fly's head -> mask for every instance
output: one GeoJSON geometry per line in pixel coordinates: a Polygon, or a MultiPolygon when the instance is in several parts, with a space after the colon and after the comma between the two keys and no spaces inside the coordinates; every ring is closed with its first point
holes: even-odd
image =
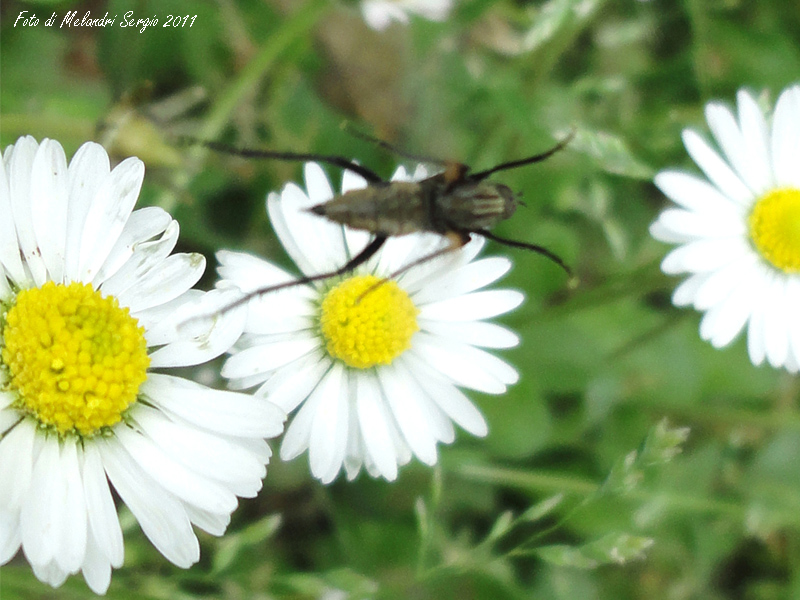
{"type": "Polygon", "coordinates": [[[513,215],[518,205],[518,201],[513,191],[506,185],[485,181],[472,181],[468,180],[455,186],[439,199],[439,208],[444,219],[452,229],[464,231],[472,231],[490,229],[500,222],[507,219],[513,215]]]}

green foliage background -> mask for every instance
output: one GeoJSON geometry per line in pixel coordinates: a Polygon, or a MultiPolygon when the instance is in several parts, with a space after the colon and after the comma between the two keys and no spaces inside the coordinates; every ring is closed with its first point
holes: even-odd
{"type": "MultiPolygon", "coordinates": [[[[173,567],[151,547],[125,509],[126,563],[113,576],[108,598],[444,599],[800,599],[800,418],[797,377],[749,363],[743,339],[719,352],[698,338],[698,313],[672,308],[670,295],[677,282],[658,271],[667,248],[651,239],[646,230],[666,201],[651,183],[655,171],[672,165],[693,169],[679,138],[683,127],[705,129],[702,106],[713,98],[733,102],[737,88],[748,86],[767,106],[800,75],[800,4],[794,0],[548,0],[460,0],[445,24],[420,20],[378,34],[366,28],[354,3],[319,0],[121,0],[84,2],[3,0],[1,30],[0,138],[4,147],[23,134],[59,139],[70,155],[86,139],[101,141],[118,159],[136,153],[148,166],[141,202],[161,205],[182,223],[181,248],[212,256],[220,248],[247,250],[288,265],[263,211],[266,193],[302,176],[299,164],[245,161],[171,143],[181,134],[254,146],[345,155],[389,175],[398,159],[341,130],[343,120],[419,154],[459,159],[479,169],[541,151],[574,126],[578,134],[568,149],[546,163],[506,173],[502,180],[523,193],[527,207],[497,230],[502,235],[547,245],[577,269],[582,283],[570,292],[559,269],[535,255],[510,251],[516,266],[503,284],[526,291],[527,303],[503,320],[523,337],[521,346],[503,354],[522,374],[521,382],[500,398],[471,394],[488,418],[491,433],[483,440],[460,434],[434,470],[413,462],[393,484],[362,477],[324,487],[309,477],[306,456],[285,465],[276,456],[259,498],[242,501],[227,535],[219,540],[201,533],[202,561],[187,572],[173,567]],[[624,461],[647,437],[670,446],[670,434],[652,428],[666,416],[672,425],[692,428],[683,452],[672,460],[647,461],[648,444],[633,464],[624,461]],[[58,28],[68,10],[117,17],[113,28],[58,28]],[[143,30],[119,27],[125,12],[159,18],[159,25],[143,30]],[[191,27],[162,28],[168,15],[197,15],[191,27]],[[38,26],[13,25],[22,9],[39,16],[38,26]],[[42,25],[55,11],[56,27],[42,25]]],[[[84,598],[91,594],[79,575],[55,591],[37,581],[21,556],[0,569],[0,598],[84,598]]],[[[202,285],[214,285],[211,266],[202,285]]],[[[509,253],[489,243],[487,253],[509,253]]]]}

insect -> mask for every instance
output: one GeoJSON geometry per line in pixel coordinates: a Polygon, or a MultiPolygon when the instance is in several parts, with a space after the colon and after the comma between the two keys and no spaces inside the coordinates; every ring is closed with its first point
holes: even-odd
{"type": "Polygon", "coordinates": [[[411,268],[464,246],[475,234],[507,246],[529,250],[541,254],[557,264],[572,278],[572,271],[559,256],[539,245],[503,238],[489,231],[496,225],[512,216],[521,202],[508,186],[486,180],[490,175],[545,160],[565,147],[573,137],[573,132],[547,151],[525,158],[503,163],[489,169],[473,173],[467,165],[453,161],[434,160],[400,151],[386,142],[359,135],[406,158],[442,166],[443,171],[418,182],[386,181],[369,168],[339,156],[274,151],[255,149],[236,149],[221,143],[210,141],[187,140],[219,152],[250,158],[296,161],[317,161],[349,170],[363,177],[368,183],[366,188],[352,190],[310,208],[311,212],[341,225],[370,232],[374,237],[363,249],[345,264],[333,271],[300,277],[292,281],[257,289],[230,304],[224,310],[232,309],[245,303],[254,297],[289,287],[327,279],[351,272],[374,256],[390,237],[419,232],[436,233],[448,238],[449,244],[404,266],[389,277],[393,278],[411,268]]]}

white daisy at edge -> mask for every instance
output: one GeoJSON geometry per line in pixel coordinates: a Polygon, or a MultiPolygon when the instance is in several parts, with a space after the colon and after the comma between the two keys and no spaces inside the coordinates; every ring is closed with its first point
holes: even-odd
{"type": "Polygon", "coordinates": [[[700,336],[718,348],[726,346],[746,327],[749,357],[756,366],[766,360],[774,367],[796,372],[800,368],[800,190],[800,85],[793,85],[781,93],[770,121],[745,89],[737,94],[738,115],[717,101],[706,105],[706,118],[722,154],[718,153],[694,130],[684,130],[683,141],[689,153],[706,178],[674,170],[661,171],[655,178],[656,185],[679,206],[666,209],[649,229],[657,240],[681,245],[665,256],[661,269],[668,274],[690,274],[674,292],[673,301],[676,306],[691,305],[704,313],[700,327],[700,336]]]}
{"type": "Polygon", "coordinates": [[[142,161],[130,157],[111,170],[106,150],[94,143],[83,144],[68,165],[59,142],[24,137],[6,149],[0,169],[0,525],[0,565],[7,563],[21,548],[38,579],[57,587],[70,575],[80,571],[93,592],[106,593],[113,568],[123,564],[123,537],[110,487],[129,508],[152,543],[169,560],[184,569],[199,560],[199,546],[192,524],[214,535],[222,535],[240,497],[252,497],[259,491],[271,452],[264,439],[281,433],[284,413],[271,405],[244,394],[215,390],[163,372],[167,368],[200,364],[226,351],[242,331],[244,311],[232,311],[204,328],[176,328],[190,314],[216,310],[230,301],[225,293],[191,290],[206,266],[202,255],[170,254],[178,239],[178,225],[163,209],[152,207],[133,211],[145,173],[142,161]]]}
{"type": "MultiPolygon", "coordinates": [[[[289,461],[308,450],[312,474],[327,484],[344,468],[350,480],[365,466],[370,475],[395,480],[398,466],[407,463],[413,455],[428,466],[437,463],[437,442],[451,443],[455,435],[453,422],[473,435],[486,436],[487,422],[458,386],[499,395],[519,379],[515,369],[481,348],[509,348],[518,344],[518,336],[503,327],[484,321],[516,308],[523,300],[521,292],[510,290],[477,291],[503,276],[512,267],[508,258],[494,257],[473,261],[484,243],[479,237],[460,249],[406,271],[395,279],[374,288],[353,307],[354,301],[376,282],[446,243],[438,234],[415,234],[389,239],[381,251],[351,276],[283,289],[251,300],[243,339],[221,370],[234,390],[260,386],[255,394],[277,404],[288,413],[297,410],[283,438],[280,457],[289,461]],[[372,341],[366,339],[371,326],[377,332],[372,341]]],[[[307,193],[291,182],[280,194],[271,193],[266,201],[271,223],[288,254],[306,275],[336,270],[368,244],[370,234],[344,228],[303,210],[334,197],[327,176],[317,163],[305,166],[307,193]]],[[[235,285],[245,292],[297,278],[267,262],[243,253],[219,252],[221,287],[235,285]]],[[[345,170],[342,192],[366,186],[362,178],[345,170]]],[[[392,179],[412,180],[401,167],[392,179]]],[[[425,171],[419,167],[413,179],[423,179],[425,171]]]]}
{"type": "Polygon", "coordinates": [[[452,7],[452,0],[362,0],[361,8],[364,19],[371,28],[378,31],[384,30],[394,21],[406,24],[409,20],[409,14],[414,13],[433,21],[445,21],[452,7]]]}

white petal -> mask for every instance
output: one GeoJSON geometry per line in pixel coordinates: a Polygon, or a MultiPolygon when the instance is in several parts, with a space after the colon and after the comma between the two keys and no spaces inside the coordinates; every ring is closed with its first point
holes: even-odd
{"type": "Polygon", "coordinates": [[[715,305],[731,294],[738,287],[744,273],[753,268],[758,263],[758,258],[752,253],[741,260],[733,261],[724,267],[710,273],[707,279],[697,289],[693,302],[694,306],[699,310],[705,310],[715,305]]]}
{"type": "MultiPolygon", "coordinates": [[[[115,244],[110,251],[106,260],[93,281],[96,288],[117,272],[131,257],[138,246],[165,232],[171,224],[175,223],[167,212],[160,208],[154,206],[135,210],[131,214],[115,244]]],[[[174,236],[177,238],[177,231],[174,236]]]]}
{"type": "Polygon", "coordinates": [[[341,378],[340,374],[333,375],[334,385],[331,385],[331,374],[336,368],[331,368],[301,407],[287,428],[282,441],[280,452],[281,459],[287,461],[297,457],[309,447],[312,425],[318,408],[327,393],[338,393],[335,385],[341,378]]]}
{"type": "MultiPolygon", "coordinates": [[[[767,156],[765,152],[760,156],[756,156],[754,151],[758,147],[759,140],[745,139],[744,135],[730,110],[722,104],[717,102],[712,102],[706,105],[706,117],[710,128],[720,146],[732,167],[753,194],[759,194],[769,183],[769,168],[766,160],[767,156]],[[753,142],[757,143],[756,148],[747,145],[753,142]]],[[[757,131],[752,122],[748,121],[750,135],[757,135],[757,131]]],[[[751,97],[744,92],[740,92],[740,98],[745,97],[755,104],[751,97]]],[[[744,104],[740,101],[739,107],[741,111],[745,105],[749,106],[745,99],[744,104]]],[[[766,123],[761,133],[766,134],[766,123]]],[[[765,138],[760,140],[762,146],[766,142],[765,138]]],[[[745,107],[745,115],[751,116],[745,107]]],[[[756,106],[759,116],[761,111],[756,106]]]]}
{"type": "Polygon", "coordinates": [[[104,468],[114,488],[136,518],[146,536],[165,557],[179,567],[187,568],[199,560],[199,545],[185,511],[178,500],[150,479],[116,439],[103,438],[97,442],[103,446],[101,452],[104,468]]]}
{"type": "Polygon", "coordinates": [[[417,306],[430,302],[440,301],[472,292],[486,286],[500,278],[511,269],[511,261],[504,257],[492,257],[470,263],[444,274],[434,282],[415,293],[412,299],[417,306]]]}
{"type": "Polygon", "coordinates": [[[318,163],[310,162],[304,165],[304,177],[306,185],[307,194],[310,200],[314,205],[326,202],[335,196],[327,176],[325,172],[318,163]]]}
{"type": "Polygon", "coordinates": [[[242,497],[253,497],[261,487],[261,480],[266,474],[265,464],[254,454],[231,440],[199,430],[169,419],[164,413],[141,405],[135,412],[136,422],[155,444],[162,448],[165,453],[186,467],[202,476],[224,484],[235,494],[242,497]]]}
{"type": "Polygon", "coordinates": [[[31,563],[34,574],[39,580],[55,588],[60,587],[64,582],[69,574],[65,571],[54,561],[49,562],[44,564],[40,563],[31,563]]]}
{"type": "Polygon", "coordinates": [[[771,152],[775,182],[779,186],[788,186],[800,190],[800,170],[797,166],[798,156],[800,156],[800,85],[793,85],[782,92],[776,104],[772,127],[771,152]]]}
{"type": "Polygon", "coordinates": [[[707,280],[712,273],[704,272],[690,276],[676,288],[673,294],[672,299],[673,304],[679,307],[693,304],[698,290],[707,280]]]}
{"type": "Polygon", "coordinates": [[[81,249],[85,235],[85,226],[88,214],[92,211],[96,200],[102,201],[98,191],[107,184],[110,172],[110,166],[108,156],[102,146],[93,142],[87,142],[78,149],[69,164],[69,192],[70,204],[67,216],[65,274],[68,281],[85,281],[80,271],[81,249]]]}
{"type": "MultiPolygon", "coordinates": [[[[790,353],[792,360],[800,366],[800,313],[797,311],[789,311],[787,327],[787,333],[789,337],[790,353]]],[[[797,306],[800,302],[800,280],[796,277],[792,277],[788,279],[786,293],[788,294],[786,299],[788,306],[797,306]]]]}
{"type": "Polygon", "coordinates": [[[703,239],[685,244],[671,251],[662,262],[661,267],[662,271],[667,274],[678,274],[688,272],[692,273],[710,271],[720,268],[735,261],[741,260],[748,256],[752,251],[744,240],[740,238],[724,238],[722,239],[703,239]]]}
{"type": "Polygon", "coordinates": [[[43,442],[42,449],[33,467],[31,482],[21,506],[20,518],[22,545],[25,555],[31,565],[43,567],[55,559],[64,515],[62,511],[62,499],[59,494],[64,492],[60,487],[61,477],[58,440],[48,439],[43,442]]]}
{"type": "Polygon", "coordinates": [[[732,342],[745,326],[751,314],[753,303],[753,295],[749,289],[742,287],[732,293],[718,304],[708,310],[701,321],[700,334],[702,338],[711,342],[714,347],[721,348],[732,342]]]}
{"type": "Polygon", "coordinates": [[[35,456],[34,451],[34,437],[37,433],[31,419],[24,419],[0,439],[0,481],[4,482],[0,487],[0,513],[18,511],[26,498],[31,481],[35,456]]]}
{"type": "Polygon", "coordinates": [[[408,361],[398,359],[393,362],[399,377],[405,381],[410,393],[409,398],[418,404],[429,425],[435,441],[440,441],[448,444],[453,442],[455,438],[455,430],[451,421],[433,398],[428,387],[431,379],[438,379],[445,382],[445,378],[437,374],[433,377],[422,376],[422,371],[410,370],[408,361]]]}
{"type": "Polygon", "coordinates": [[[122,565],[124,557],[123,537],[114,501],[111,495],[107,479],[96,444],[86,444],[84,450],[83,478],[84,492],[92,539],[97,546],[96,550],[102,554],[111,566],[118,567],[122,565]]]}
{"type": "Polygon", "coordinates": [[[764,327],[766,347],[766,357],[770,365],[776,368],[782,367],[787,359],[789,351],[787,324],[790,320],[789,314],[790,309],[786,304],[786,280],[782,277],[776,277],[772,282],[767,291],[767,308],[764,312],[764,327]]]}
{"type": "Polygon", "coordinates": [[[342,174],[341,194],[344,194],[350,191],[367,187],[367,181],[360,175],[348,169],[345,169],[342,174]]]}
{"type": "Polygon", "coordinates": [[[201,254],[174,254],[161,261],[157,268],[151,269],[139,279],[135,280],[131,287],[117,297],[121,306],[130,308],[131,313],[143,310],[166,303],[178,297],[196,283],[202,275],[205,269],[205,259],[201,254]]]}
{"type": "MultiPolygon", "coordinates": [[[[242,292],[249,293],[262,288],[293,281],[298,277],[260,258],[244,253],[240,253],[222,250],[215,254],[220,265],[218,271],[221,277],[234,283],[242,292]]],[[[306,285],[299,285],[262,296],[260,298],[272,300],[278,298],[289,304],[293,301],[301,299],[316,299],[317,294],[313,287],[306,285]]]]}
{"type": "Polygon", "coordinates": [[[117,439],[140,467],[159,485],[184,502],[200,509],[216,513],[230,513],[237,507],[237,500],[235,495],[220,485],[198,475],[174,460],[171,456],[156,445],[152,439],[127,427],[119,427],[114,430],[117,439]]]}
{"type": "MultiPolygon", "coordinates": [[[[747,234],[747,228],[742,218],[729,212],[716,214],[698,213],[680,209],[667,209],[660,214],[657,222],[662,229],[668,231],[671,239],[677,239],[681,241],[687,241],[705,238],[734,237],[741,237],[747,234]]],[[[654,235],[658,239],[664,240],[654,235]]]]}
{"type": "Polygon", "coordinates": [[[401,7],[389,2],[380,0],[368,0],[362,3],[362,13],[367,24],[373,29],[379,31],[383,31],[390,25],[393,20],[403,23],[408,23],[408,17],[401,7]]]}
{"type": "Polygon", "coordinates": [[[311,199],[294,184],[288,184],[279,196],[271,195],[268,200],[268,210],[272,224],[284,247],[304,274],[314,275],[332,271],[342,266],[346,261],[344,247],[344,234],[341,226],[333,224],[324,218],[304,210],[319,203],[311,199]]]}
{"type": "Polygon", "coordinates": [[[767,123],[763,113],[754,98],[744,90],[740,90],[737,95],[739,120],[741,128],[746,156],[746,164],[739,170],[745,177],[752,190],[757,194],[761,194],[774,185],[771,169],[768,142],[769,135],[767,123]]]}
{"type": "Polygon", "coordinates": [[[262,345],[246,349],[231,356],[224,365],[221,372],[222,376],[228,378],[234,377],[239,378],[267,372],[280,368],[316,350],[320,344],[319,339],[308,334],[304,334],[303,336],[291,341],[273,344],[262,345]]]}
{"type": "Polygon", "coordinates": [[[30,193],[31,179],[35,175],[32,170],[34,159],[38,145],[33,138],[19,138],[13,149],[10,159],[7,163],[7,168],[9,183],[11,211],[16,229],[16,234],[19,244],[18,250],[29,270],[36,286],[41,286],[46,280],[46,266],[41,257],[41,252],[38,247],[33,224],[34,217],[30,203],[30,193]]]}
{"type": "Polygon", "coordinates": [[[85,580],[90,589],[96,594],[101,595],[105,594],[110,584],[111,576],[111,564],[107,557],[101,551],[94,539],[90,536],[88,541],[85,559],[81,569],[85,580]]]}
{"type": "Polygon", "coordinates": [[[744,213],[744,208],[737,204],[708,182],[694,175],[678,171],[667,170],[658,173],[653,181],[663,193],[676,203],[690,211],[706,214],[713,217],[722,214],[741,217],[744,213]]]}
{"type": "Polygon", "coordinates": [[[79,279],[86,282],[92,281],[115,244],[137,200],[144,176],[144,164],[139,159],[132,157],[121,162],[104,181],[92,203],[91,209],[86,216],[80,247],[80,256],[79,279]]]}
{"type": "Polygon", "coordinates": [[[683,134],[683,141],[688,152],[697,165],[701,168],[712,183],[726,196],[743,207],[749,207],[754,199],[752,191],[748,188],[731,168],[708,144],[705,140],[692,130],[685,130],[683,134]]]}
{"type": "Polygon", "coordinates": [[[68,207],[68,177],[66,157],[60,143],[46,139],[39,146],[32,167],[34,176],[31,181],[30,194],[30,208],[34,216],[33,223],[37,244],[51,280],[58,282],[63,282],[66,239],[66,226],[68,207]]]}
{"type": "Polygon", "coordinates": [[[111,258],[102,266],[97,275],[94,282],[97,287],[102,281],[102,289],[105,295],[118,296],[145,278],[148,272],[156,268],[161,268],[162,264],[172,251],[177,243],[179,232],[179,227],[177,221],[170,221],[160,239],[135,243],[126,237],[124,230],[111,252],[117,255],[111,258]],[[115,257],[123,255],[128,254],[124,263],[120,265],[115,265],[110,261],[120,260],[115,257]],[[108,275],[107,267],[116,269],[113,275],[108,275]],[[130,247],[130,253],[125,252],[130,247]]]}
{"type": "Polygon", "coordinates": [[[520,305],[524,299],[524,294],[514,290],[491,290],[470,293],[465,295],[438,302],[433,302],[420,307],[420,319],[450,321],[471,321],[489,318],[509,312],[520,305]]]}
{"type": "Polygon", "coordinates": [[[372,373],[365,373],[356,378],[356,410],[359,428],[361,432],[366,451],[380,474],[389,481],[394,481],[397,476],[397,457],[391,437],[389,423],[391,418],[386,409],[379,384],[372,373]]]}
{"type": "Polygon", "coordinates": [[[482,437],[486,436],[488,432],[488,426],[482,414],[468,398],[457,388],[450,383],[430,372],[430,368],[419,360],[413,353],[409,353],[402,358],[409,363],[409,370],[415,373],[421,373],[424,377],[424,386],[429,395],[453,421],[471,434],[482,437]]]}
{"type": "Polygon", "coordinates": [[[267,438],[275,437],[282,432],[285,415],[282,410],[270,403],[246,394],[211,389],[186,379],[158,373],[149,373],[148,378],[141,386],[140,393],[146,396],[156,406],[167,412],[209,431],[240,437],[267,438]]]}
{"type": "Polygon", "coordinates": [[[491,394],[500,394],[506,392],[506,386],[518,382],[518,374],[514,369],[498,358],[481,350],[449,340],[440,339],[418,332],[415,337],[412,351],[421,359],[459,385],[491,394]]]}
{"type": "Polygon", "coordinates": [[[519,338],[516,334],[502,326],[481,321],[467,322],[454,322],[420,319],[418,322],[422,331],[448,338],[470,345],[487,348],[510,348],[519,345],[519,338]]]}
{"type": "Polygon", "coordinates": [[[227,304],[235,297],[222,290],[211,290],[196,301],[186,305],[183,317],[190,320],[195,315],[217,314],[212,318],[202,323],[209,323],[196,331],[188,327],[182,329],[180,324],[171,319],[166,322],[174,323],[173,336],[174,341],[150,354],[150,368],[186,366],[200,364],[217,357],[231,348],[243,332],[246,316],[244,306],[237,309],[219,311],[221,307],[227,304]]]}
{"type": "Polygon", "coordinates": [[[305,400],[318,384],[324,374],[331,366],[331,361],[317,352],[297,360],[295,364],[277,371],[258,391],[258,395],[267,399],[288,413],[292,412],[301,402],[305,400]]]}
{"type": "MultiPolygon", "coordinates": [[[[0,266],[4,267],[14,281],[21,285],[25,279],[25,273],[20,256],[20,249],[13,218],[1,218],[0,223],[0,266]]],[[[0,160],[0,214],[11,215],[12,211],[9,181],[5,162],[0,160]]],[[[0,279],[5,279],[0,269],[0,279]]]]}
{"type": "Polygon", "coordinates": [[[14,512],[7,512],[0,510],[0,566],[4,565],[14,557],[18,551],[21,544],[19,521],[18,515],[14,512]]]}
{"type": "Polygon", "coordinates": [[[417,397],[419,391],[410,380],[399,375],[396,364],[386,366],[379,371],[379,379],[383,392],[405,440],[416,456],[425,464],[432,465],[436,463],[437,459],[436,441],[431,430],[429,417],[422,409],[417,397]]]}
{"type": "Polygon", "coordinates": [[[57,536],[57,544],[55,560],[63,570],[69,573],[78,571],[83,563],[86,549],[88,528],[88,518],[81,475],[78,462],[77,443],[68,441],[64,443],[61,449],[60,459],[59,492],[56,496],[60,500],[61,516],[60,530],[57,536]]]}
{"type": "Polygon", "coordinates": [[[333,480],[341,468],[345,454],[349,422],[348,389],[343,366],[337,362],[333,367],[326,378],[322,381],[316,391],[321,397],[311,424],[309,447],[309,462],[312,474],[326,484],[333,480]]]}
{"type": "Polygon", "coordinates": [[[764,281],[764,285],[757,291],[757,295],[754,299],[753,308],[748,325],[747,337],[748,347],[748,352],[751,362],[757,366],[763,362],[766,355],[765,312],[765,305],[766,289],[768,286],[769,278],[764,281]]]}
{"type": "Polygon", "coordinates": [[[191,522],[198,527],[208,533],[215,536],[222,536],[230,522],[230,516],[228,513],[224,514],[216,514],[200,510],[190,505],[186,505],[186,510],[191,522]]]}

